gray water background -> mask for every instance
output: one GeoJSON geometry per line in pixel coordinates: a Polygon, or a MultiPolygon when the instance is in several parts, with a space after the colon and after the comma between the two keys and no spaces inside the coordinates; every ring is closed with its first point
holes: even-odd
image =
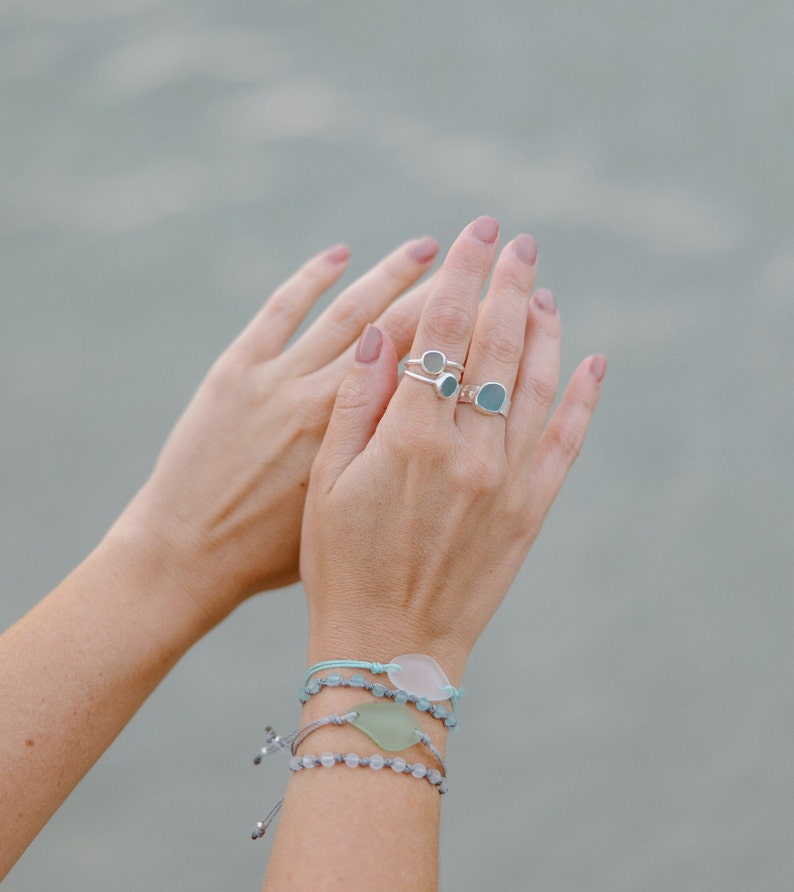
{"type": "MultiPolygon", "coordinates": [[[[245,0],[0,0],[0,626],[10,625],[89,551],[147,474],[164,437],[205,370],[275,286],[311,253],[342,240],[354,248],[350,279],[405,238],[431,233],[446,247],[463,224],[482,212],[497,216],[505,236],[533,232],[540,244],[539,283],[555,290],[564,326],[564,374],[589,352],[604,351],[610,362],[605,392],[584,451],[506,603],[481,639],[467,673],[461,732],[451,744],[452,791],[444,802],[442,888],[449,890],[789,890],[794,886],[793,477],[794,197],[794,9],[790,2],[426,2],[256,3],[245,0]]],[[[247,839],[251,826],[282,795],[287,768],[250,766],[265,723],[294,727],[305,627],[302,592],[296,587],[248,602],[183,660],[35,842],[3,886],[11,892],[258,889],[270,844],[247,839]]],[[[53,771],[69,752],[51,753],[53,771]]]]}

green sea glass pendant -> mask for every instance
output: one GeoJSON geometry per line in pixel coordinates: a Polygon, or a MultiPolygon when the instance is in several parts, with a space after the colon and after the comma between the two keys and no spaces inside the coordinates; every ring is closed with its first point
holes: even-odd
{"type": "Polygon", "coordinates": [[[387,701],[381,702],[368,702],[357,705],[351,710],[359,714],[348,722],[356,727],[368,736],[383,749],[390,752],[402,751],[419,742],[421,731],[418,731],[416,718],[408,706],[387,701]]]}

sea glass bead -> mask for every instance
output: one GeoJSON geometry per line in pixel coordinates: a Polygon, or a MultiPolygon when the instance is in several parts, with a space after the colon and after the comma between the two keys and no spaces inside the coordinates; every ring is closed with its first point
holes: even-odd
{"type": "Polygon", "coordinates": [[[318,694],[321,689],[321,685],[318,680],[313,680],[306,686],[305,690],[309,692],[312,695],[318,694]]]}
{"type": "Polygon", "coordinates": [[[372,769],[379,770],[384,767],[384,758],[378,754],[373,754],[370,758],[370,766],[372,769]]]}
{"type": "Polygon", "coordinates": [[[301,761],[304,768],[310,769],[315,767],[315,763],[316,757],[311,754],[307,754],[302,757],[301,761]]]}
{"type": "Polygon", "coordinates": [[[340,686],[342,679],[339,673],[335,672],[331,672],[327,677],[326,682],[328,686],[340,686]]]}
{"type": "Polygon", "coordinates": [[[422,763],[416,763],[413,768],[412,775],[416,778],[424,778],[427,772],[426,766],[422,763]]]}
{"type": "Polygon", "coordinates": [[[290,757],[289,766],[290,770],[295,771],[301,770],[303,766],[301,757],[297,756],[290,757]]]}
{"type": "Polygon", "coordinates": [[[307,702],[311,696],[308,691],[304,687],[301,691],[299,695],[299,702],[303,703],[307,702]]]}
{"type": "Polygon", "coordinates": [[[386,687],[382,684],[378,683],[373,684],[371,693],[376,697],[380,698],[384,696],[386,691],[386,687]]]}
{"type": "Polygon", "coordinates": [[[351,675],[349,680],[350,686],[360,688],[364,686],[364,677],[359,673],[355,673],[351,675]]]}
{"type": "Polygon", "coordinates": [[[350,720],[351,724],[366,734],[376,743],[386,751],[393,752],[404,750],[416,743],[419,738],[416,719],[410,709],[405,705],[396,704],[388,701],[368,702],[355,706],[352,711],[358,714],[350,720]]]}
{"type": "Polygon", "coordinates": [[[416,709],[423,712],[428,710],[430,706],[430,702],[428,698],[424,697],[420,697],[416,702],[416,709]]]}
{"type": "Polygon", "coordinates": [[[335,763],[335,758],[333,753],[329,752],[324,752],[320,757],[320,761],[322,766],[327,767],[332,767],[335,763]]]}
{"type": "Polygon", "coordinates": [[[437,785],[442,781],[442,775],[437,769],[433,769],[428,772],[427,777],[428,781],[432,784],[437,785]]]}
{"type": "Polygon", "coordinates": [[[409,695],[407,691],[403,690],[397,690],[394,695],[393,700],[396,703],[400,704],[404,704],[408,702],[409,695]]]}
{"type": "Polygon", "coordinates": [[[345,757],[344,761],[347,766],[353,768],[358,766],[360,761],[358,754],[354,753],[348,753],[345,757]]]}
{"type": "Polygon", "coordinates": [[[405,760],[399,757],[395,757],[392,761],[391,767],[394,772],[399,773],[403,773],[407,764],[405,760]]]}
{"type": "Polygon", "coordinates": [[[388,670],[388,677],[394,686],[408,692],[432,701],[436,701],[449,699],[450,693],[450,682],[437,662],[429,656],[420,654],[406,654],[394,658],[391,662],[401,667],[388,670]]]}

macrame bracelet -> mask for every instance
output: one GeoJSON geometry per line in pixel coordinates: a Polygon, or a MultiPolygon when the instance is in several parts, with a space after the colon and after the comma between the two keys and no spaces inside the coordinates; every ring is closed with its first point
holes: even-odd
{"type": "Polygon", "coordinates": [[[327,660],[315,664],[307,671],[303,686],[307,686],[314,675],[327,669],[344,668],[364,669],[375,675],[386,673],[391,683],[398,689],[402,689],[431,701],[451,700],[453,712],[458,700],[463,693],[463,689],[457,689],[451,684],[440,666],[433,658],[423,654],[406,654],[393,658],[388,664],[372,661],[344,660],[327,660]]]}
{"type": "Polygon", "coordinates": [[[313,696],[317,694],[325,687],[341,687],[360,688],[368,691],[378,698],[386,698],[398,704],[411,703],[419,712],[425,712],[433,718],[443,722],[445,726],[451,730],[458,726],[458,721],[455,715],[440,704],[431,703],[429,699],[401,689],[396,690],[389,688],[382,684],[368,681],[360,673],[354,673],[349,679],[343,677],[336,672],[331,672],[328,677],[313,679],[299,691],[298,699],[303,705],[313,696]]]}

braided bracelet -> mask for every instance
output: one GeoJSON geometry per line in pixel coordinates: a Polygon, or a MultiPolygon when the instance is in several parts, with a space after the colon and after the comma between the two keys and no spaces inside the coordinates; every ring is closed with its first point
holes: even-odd
{"type": "Polygon", "coordinates": [[[313,679],[299,691],[298,699],[303,705],[313,696],[319,693],[323,687],[340,687],[361,688],[368,691],[378,698],[386,698],[396,703],[401,704],[409,703],[415,706],[418,711],[423,712],[440,721],[449,729],[453,729],[458,726],[458,721],[455,715],[440,704],[432,704],[428,698],[400,689],[396,690],[388,688],[384,684],[368,682],[360,673],[354,673],[349,679],[343,677],[336,672],[331,672],[328,677],[313,679]]]}
{"type": "Polygon", "coordinates": [[[344,660],[326,660],[313,665],[307,672],[304,681],[304,686],[308,685],[313,675],[325,670],[335,668],[350,668],[365,669],[375,675],[386,673],[394,686],[398,689],[403,689],[432,701],[451,700],[453,712],[458,700],[463,693],[463,689],[457,689],[451,684],[440,666],[433,658],[423,654],[405,654],[394,658],[388,664],[372,661],[344,660]]]}

